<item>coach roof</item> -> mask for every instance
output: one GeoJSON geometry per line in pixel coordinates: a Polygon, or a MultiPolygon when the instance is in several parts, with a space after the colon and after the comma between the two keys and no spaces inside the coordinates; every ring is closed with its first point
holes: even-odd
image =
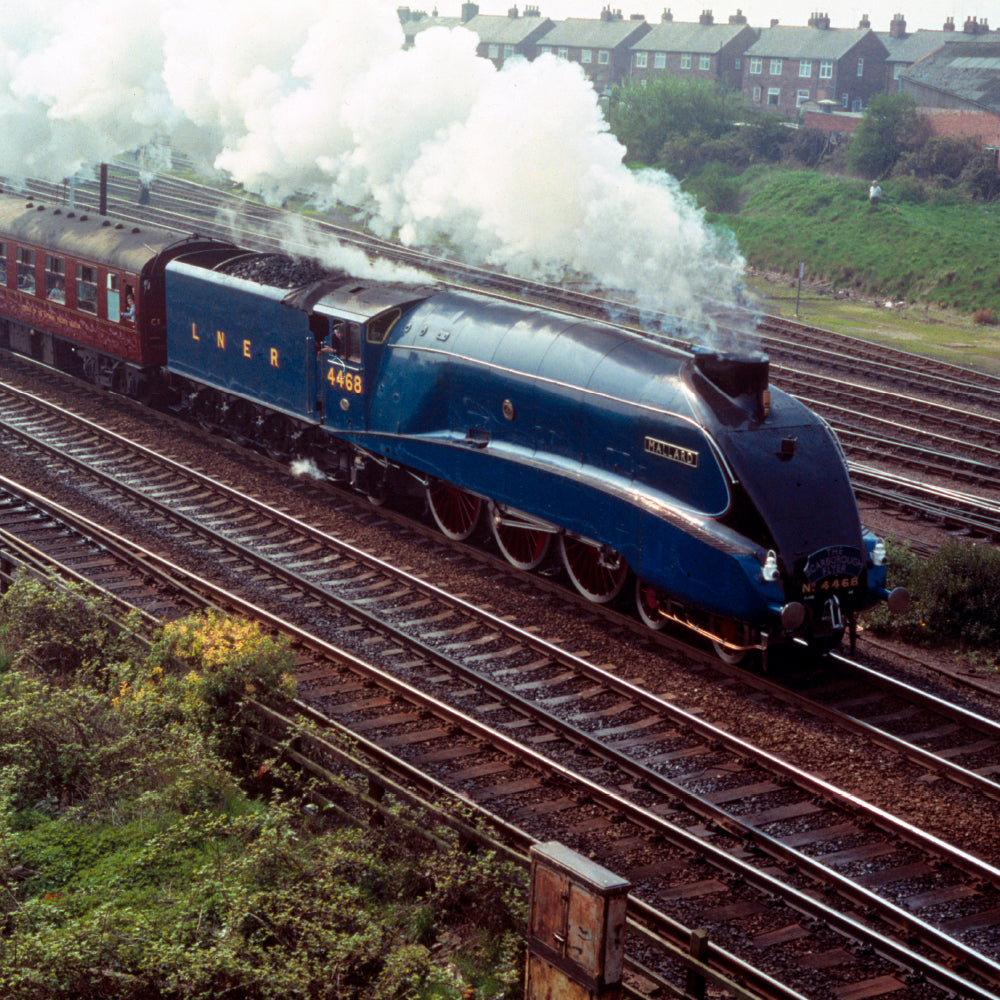
{"type": "Polygon", "coordinates": [[[164,230],[135,227],[87,212],[46,205],[42,202],[0,193],[0,238],[10,238],[20,243],[94,263],[136,273],[164,249],[183,241],[182,237],[164,230]]]}

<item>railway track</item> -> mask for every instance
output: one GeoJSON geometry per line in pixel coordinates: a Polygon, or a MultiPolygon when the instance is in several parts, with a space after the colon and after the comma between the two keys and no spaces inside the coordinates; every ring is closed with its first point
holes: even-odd
{"type": "MultiPolygon", "coordinates": [[[[669,905],[713,928],[713,940],[751,938],[758,953],[805,943],[804,996],[837,996],[831,977],[866,976],[852,983],[853,996],[880,995],[891,985],[922,984],[927,997],[944,988],[970,997],[989,996],[988,990],[868,925],[883,920],[900,922],[910,940],[930,938],[946,960],[979,975],[1000,976],[1000,968],[928,927],[900,908],[887,905],[822,864],[760,831],[761,822],[775,822],[757,813],[757,823],[737,822],[721,805],[737,795],[731,780],[723,792],[692,794],[655,767],[659,757],[684,772],[713,773],[705,752],[742,755],[756,769],[764,760],[759,753],[643,692],[616,682],[616,697],[627,694],[653,708],[660,731],[624,725],[611,705],[599,712],[605,730],[590,731],[597,714],[575,701],[567,720],[512,693],[511,688],[537,687],[539,669],[565,671],[565,665],[529,663],[519,671],[522,684],[485,685],[479,675],[450,668],[429,687],[425,679],[418,690],[407,681],[316,640],[259,609],[249,609],[201,580],[190,588],[260,618],[294,636],[304,650],[298,672],[302,694],[314,711],[403,758],[463,799],[502,817],[507,831],[528,828],[519,837],[530,844],[533,825],[571,845],[587,848],[605,865],[624,865],[640,904],[632,918],[657,937],[670,931],[676,921],[657,907],[669,905]],[[778,880],[753,855],[796,868],[797,879],[778,880]],[[810,882],[842,897],[835,906],[814,899],[810,882]],[[459,687],[464,711],[452,707],[459,687]],[[706,741],[724,741],[709,751],[706,741]],[[829,935],[847,937],[838,945],[829,935]],[[863,913],[845,912],[861,904],[863,913]]],[[[877,847],[837,853],[865,859],[888,852],[885,835],[877,847]]],[[[1000,873],[976,865],[974,876],[1000,882],[1000,873]]],[[[546,704],[565,704],[567,699],[553,690],[549,676],[546,704]]],[[[766,974],[755,977],[775,996],[776,981],[766,974]]],[[[444,662],[421,663],[422,672],[438,673],[444,662]]],[[[747,976],[745,961],[723,972],[747,976]]],[[[650,971],[648,944],[642,950],[644,975],[650,971]]],[[[747,803],[763,794],[758,780],[747,803]]],[[[146,553],[146,572],[158,560],[146,553]]],[[[729,770],[743,781],[755,776],[729,770]]]]}
{"type": "MultiPolygon", "coordinates": [[[[762,317],[757,323],[763,346],[771,357],[775,381],[829,420],[842,439],[850,457],[852,480],[860,497],[978,537],[1000,538],[1000,483],[993,458],[1000,447],[1000,423],[992,415],[1000,402],[1000,378],[944,364],[773,317],[762,317]],[[955,491],[944,481],[954,478],[984,495],[955,491]]],[[[164,175],[155,179],[153,205],[138,205],[138,175],[124,166],[115,167],[110,188],[112,210],[125,219],[184,232],[197,228],[205,234],[270,251],[282,249],[312,254],[322,239],[342,240],[366,252],[476,287],[537,299],[606,319],[609,305],[595,296],[532,283],[412,251],[362,233],[356,227],[316,221],[313,237],[297,244],[275,233],[282,228],[283,212],[208,187],[164,175]]],[[[29,189],[48,199],[67,199],[66,187],[33,181],[29,189]]],[[[93,208],[99,199],[95,184],[77,187],[73,197],[93,208]]],[[[640,323],[627,304],[614,304],[622,323],[640,323]]],[[[719,321],[743,335],[749,320],[726,316],[719,321]]],[[[664,316],[657,320],[664,329],[677,328],[674,318],[664,316]]],[[[660,336],[680,346],[690,346],[689,340],[660,336]]]]}
{"type": "MultiPolygon", "coordinates": [[[[777,765],[719,731],[703,732],[696,723],[669,713],[664,705],[631,701],[601,673],[581,673],[574,656],[564,660],[510,628],[423,587],[417,594],[405,589],[402,576],[312,530],[270,513],[265,524],[259,507],[229,492],[207,494],[203,476],[180,484],[165,473],[163,462],[110,439],[98,428],[54,430],[51,416],[12,416],[5,403],[5,420],[40,425],[78,451],[77,480],[93,465],[116,464],[133,485],[146,479],[144,492],[168,498],[174,509],[168,518],[188,533],[198,530],[195,519],[204,521],[199,540],[190,544],[223,569],[227,578],[248,581],[280,606],[298,606],[349,644],[370,654],[377,645],[390,665],[402,663],[408,684],[418,675],[421,688],[441,684],[449,699],[484,705],[488,723],[512,712],[514,731],[547,744],[561,725],[569,725],[563,738],[572,746],[584,746],[598,769],[629,776],[626,784],[637,794],[680,801],[709,839],[720,835],[764,851],[766,866],[807,865],[798,875],[807,882],[832,878],[842,865],[864,867],[879,859],[879,872],[865,872],[899,898],[900,890],[891,873],[898,868],[918,887],[905,900],[927,897],[930,906],[961,903],[963,912],[951,911],[957,930],[981,937],[995,933],[986,915],[995,910],[996,874],[961,852],[944,861],[936,843],[904,825],[886,831],[886,819],[858,821],[852,796],[846,817],[837,795],[803,778],[793,780],[777,765]],[[790,824],[795,831],[773,836],[769,824],[790,824]],[[811,867],[802,859],[827,856],[827,863],[811,867]],[[990,888],[969,894],[966,879],[990,888]],[[378,638],[371,632],[373,611],[381,621],[378,638]],[[608,747],[615,742],[628,743],[633,755],[616,748],[608,747]],[[651,758],[667,773],[648,773],[651,758]],[[411,663],[416,656],[429,662],[419,670],[411,663]],[[224,543],[218,536],[222,525],[230,536],[224,543]],[[789,837],[807,851],[788,848],[789,837]],[[482,675],[487,669],[493,678],[488,687],[482,675]],[[867,825],[876,822],[874,841],[867,825]],[[734,767],[739,757],[752,763],[734,767]],[[833,851],[829,836],[842,845],[833,851]],[[595,727],[602,737],[592,743],[595,727]]],[[[919,924],[919,913],[863,891],[864,912],[889,904],[888,923],[919,924]]],[[[342,682],[313,682],[305,672],[302,683],[328,712],[341,702],[342,682]]],[[[367,717],[380,733],[391,728],[396,713],[387,705],[371,706],[367,717]]],[[[925,946],[941,952],[949,935],[931,923],[921,929],[925,946]]],[[[985,953],[962,954],[961,963],[981,962],[980,975],[991,975],[985,953]]],[[[847,877],[837,890],[856,907],[858,887],[847,877]]],[[[121,483],[101,502],[123,510],[121,483]]],[[[148,509],[131,517],[149,525],[148,509]]],[[[601,860],[614,871],[618,858],[601,860]]],[[[747,915],[759,916],[760,909],[750,905],[747,915]]],[[[358,703],[357,695],[348,692],[348,704],[358,703]]],[[[102,489],[112,488],[107,471],[102,489]]]]}

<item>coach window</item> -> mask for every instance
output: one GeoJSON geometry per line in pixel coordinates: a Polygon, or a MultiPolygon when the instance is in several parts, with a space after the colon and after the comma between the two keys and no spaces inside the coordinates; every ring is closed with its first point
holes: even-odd
{"type": "Polygon", "coordinates": [[[16,271],[18,288],[25,292],[33,294],[35,290],[35,256],[34,251],[19,247],[17,254],[17,262],[16,271]]]}
{"type": "Polygon", "coordinates": [[[45,263],[46,299],[60,303],[65,303],[65,259],[46,254],[45,263]]]}
{"type": "Polygon", "coordinates": [[[95,314],[97,310],[97,279],[95,269],[77,263],[76,268],[76,289],[77,309],[95,314]]]}
{"type": "Polygon", "coordinates": [[[108,320],[112,322],[119,322],[121,312],[120,289],[120,277],[116,274],[107,274],[107,312],[108,320]]]}
{"type": "Polygon", "coordinates": [[[6,286],[7,282],[7,244],[0,241],[0,285],[6,286]]]}

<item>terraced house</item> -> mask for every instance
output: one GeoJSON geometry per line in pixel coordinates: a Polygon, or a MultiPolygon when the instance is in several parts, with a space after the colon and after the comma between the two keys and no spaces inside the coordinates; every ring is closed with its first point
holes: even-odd
{"type": "Polygon", "coordinates": [[[651,27],[640,14],[625,21],[621,11],[605,7],[599,19],[572,18],[557,22],[539,41],[538,54],[549,53],[579,63],[600,96],[606,96],[615,85],[625,81],[630,69],[632,45],[648,33],[651,27]]]}
{"type": "Polygon", "coordinates": [[[786,27],[775,25],[761,31],[759,39],[746,50],[741,94],[746,103],[770,109],[783,115],[792,116],[806,103],[835,101],[844,110],[863,111],[874,96],[885,91],[887,48],[871,28],[831,29],[829,15],[813,14],[807,27],[786,27]]]}
{"type": "Polygon", "coordinates": [[[741,90],[743,54],[757,40],[758,32],[748,24],[741,11],[729,17],[729,24],[715,24],[711,10],[703,11],[697,23],[673,21],[670,11],[665,10],[662,21],[631,46],[630,76],[633,81],[643,81],[665,76],[684,79],[713,81],[733,90],[741,90]]]}

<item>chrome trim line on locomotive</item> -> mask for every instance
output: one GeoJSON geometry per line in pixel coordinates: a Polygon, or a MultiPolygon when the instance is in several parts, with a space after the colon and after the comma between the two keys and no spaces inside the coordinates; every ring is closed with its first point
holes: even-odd
{"type": "Polygon", "coordinates": [[[651,405],[597,391],[590,388],[502,365],[438,348],[404,342],[389,344],[388,349],[394,351],[408,350],[437,355],[463,362],[472,366],[479,366],[495,372],[511,375],[556,387],[582,393],[591,397],[634,408],[659,415],[678,419],[696,428],[710,438],[704,425],[690,416],[651,405]]]}
{"type": "MultiPolygon", "coordinates": [[[[697,511],[670,504],[649,493],[637,489],[631,480],[626,482],[613,474],[602,472],[600,477],[584,474],[578,463],[578,468],[557,467],[561,475],[617,498],[629,501],[708,543],[723,553],[753,557],[761,564],[765,557],[765,548],[749,542],[742,542],[741,537],[722,525],[714,524],[714,519],[723,515],[697,511]],[[706,521],[713,521],[713,529],[706,528],[706,521]]],[[[489,443],[491,451],[521,465],[544,471],[553,471],[554,467],[551,463],[542,463],[520,448],[489,443]]],[[[379,438],[386,440],[393,439],[408,442],[423,441],[444,447],[465,448],[465,438],[418,436],[377,432],[379,438]]],[[[369,432],[353,431],[344,435],[344,439],[352,442],[369,432]]],[[[475,495],[482,495],[470,490],[475,495]]]]}

